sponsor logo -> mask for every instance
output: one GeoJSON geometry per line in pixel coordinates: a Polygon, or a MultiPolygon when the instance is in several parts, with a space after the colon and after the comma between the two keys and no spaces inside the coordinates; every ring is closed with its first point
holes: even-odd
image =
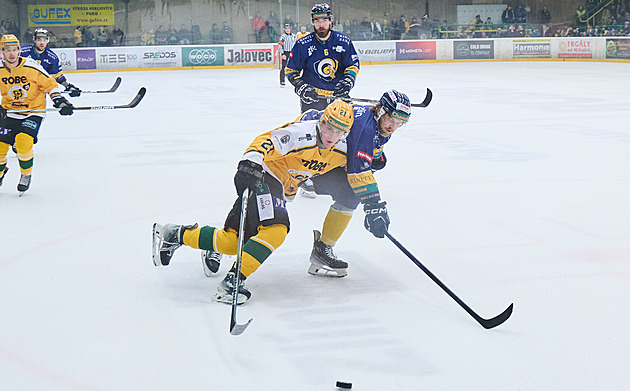
{"type": "Polygon", "coordinates": [[[312,134],[307,134],[303,137],[299,137],[298,140],[298,141],[302,141],[305,140],[310,141],[314,139],[314,136],[310,135],[312,134]]]}
{"type": "Polygon", "coordinates": [[[3,77],[1,81],[5,84],[23,84],[28,83],[26,76],[17,76],[13,77],[3,77]]]}
{"type": "Polygon", "coordinates": [[[77,70],[92,69],[96,69],[96,51],[93,49],[88,49],[84,50],[76,50],[76,56],[77,70]]]}
{"type": "Polygon", "coordinates": [[[284,144],[288,143],[290,139],[290,136],[289,135],[285,135],[280,138],[280,142],[284,144]]]}
{"type": "Polygon", "coordinates": [[[110,63],[125,63],[130,61],[134,61],[138,58],[136,54],[127,54],[122,53],[118,54],[111,54],[99,55],[99,63],[107,64],[110,63]]]}
{"type": "Polygon", "coordinates": [[[22,126],[25,127],[29,128],[33,130],[36,130],[38,127],[39,126],[37,122],[27,119],[22,122],[22,126]]]}
{"type": "Polygon", "coordinates": [[[211,65],[215,63],[218,57],[216,49],[205,48],[207,49],[192,49],[188,54],[188,60],[191,65],[211,65]]]}
{"type": "Polygon", "coordinates": [[[328,164],[328,163],[324,162],[320,162],[317,160],[306,160],[302,159],[302,163],[304,167],[310,170],[323,172],[328,164]]]}
{"type": "Polygon", "coordinates": [[[423,41],[421,42],[396,42],[396,60],[436,60],[436,41],[423,41]]]}
{"type": "Polygon", "coordinates": [[[372,162],[373,158],[370,154],[360,151],[357,150],[356,155],[358,157],[366,160],[370,162],[372,162]]]}
{"type": "Polygon", "coordinates": [[[227,63],[269,63],[273,61],[272,49],[241,49],[240,51],[231,49],[228,50],[228,56],[227,63]]]}
{"type": "Polygon", "coordinates": [[[332,48],[335,51],[339,53],[345,52],[346,50],[340,45],[338,46],[336,46],[332,48]]]}
{"type": "Polygon", "coordinates": [[[142,55],[144,60],[153,59],[162,59],[167,58],[172,59],[177,58],[177,55],[175,51],[159,51],[155,52],[146,52],[142,55]]]}
{"type": "Polygon", "coordinates": [[[363,55],[377,55],[388,54],[392,54],[396,51],[395,50],[394,48],[385,48],[381,49],[358,49],[359,53],[363,55]]]}
{"type": "Polygon", "coordinates": [[[316,49],[316,47],[311,45],[312,46],[309,46],[307,50],[308,52],[308,53],[309,58],[316,49]]]}

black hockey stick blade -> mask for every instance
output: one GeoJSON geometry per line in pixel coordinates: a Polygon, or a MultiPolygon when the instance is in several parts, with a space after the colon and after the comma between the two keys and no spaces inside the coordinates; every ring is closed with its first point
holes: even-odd
{"type": "MultiPolygon", "coordinates": [[[[81,93],[89,93],[87,94],[94,93],[112,93],[116,91],[120,85],[122,81],[122,77],[117,77],[113,85],[110,89],[106,90],[81,90],[81,93]]],[[[62,91],[62,93],[68,93],[71,91],[62,91]]]]}
{"type": "MultiPolygon", "coordinates": [[[[105,110],[120,109],[133,108],[137,106],[143,98],[146,93],[146,87],[141,87],[136,96],[127,104],[119,105],[97,106],[75,106],[73,111],[98,110],[105,110]]],[[[31,109],[9,110],[6,112],[11,113],[31,112],[36,113],[56,111],[60,111],[60,108],[50,107],[52,108],[40,109],[31,109]]]]}
{"type": "MultiPolygon", "coordinates": [[[[432,99],[433,95],[431,90],[428,87],[427,90],[424,100],[420,103],[411,103],[411,107],[418,107],[423,108],[427,107],[430,103],[432,99]]],[[[352,97],[351,100],[355,102],[360,102],[371,103],[375,104],[379,103],[379,100],[352,97]]]]}
{"type": "Polygon", "coordinates": [[[427,268],[401,244],[390,234],[386,231],[385,235],[406,255],[439,286],[467,312],[483,327],[486,329],[491,329],[503,323],[511,316],[513,308],[513,303],[509,305],[509,307],[499,315],[490,319],[484,319],[475,312],[444,284],[427,268]]]}

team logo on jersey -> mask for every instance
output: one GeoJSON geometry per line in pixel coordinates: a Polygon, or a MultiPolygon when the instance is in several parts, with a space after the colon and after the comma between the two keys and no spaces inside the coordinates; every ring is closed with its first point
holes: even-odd
{"type": "Polygon", "coordinates": [[[347,51],[340,45],[339,46],[333,47],[332,49],[337,52],[340,53],[347,51]]]}
{"type": "Polygon", "coordinates": [[[364,106],[355,106],[355,120],[357,117],[361,117],[367,110],[368,109],[364,106]]]}
{"type": "Polygon", "coordinates": [[[10,96],[12,100],[16,101],[20,101],[20,102],[25,100],[27,96],[27,89],[21,86],[14,86],[10,88],[8,92],[8,96],[10,96]]]}
{"type": "Polygon", "coordinates": [[[336,60],[328,58],[326,58],[314,64],[318,75],[325,80],[331,80],[335,78],[338,67],[338,64],[336,60]]]}
{"type": "Polygon", "coordinates": [[[308,52],[308,56],[310,57],[316,49],[316,47],[312,45],[310,46],[309,46],[307,50],[308,52]]]}

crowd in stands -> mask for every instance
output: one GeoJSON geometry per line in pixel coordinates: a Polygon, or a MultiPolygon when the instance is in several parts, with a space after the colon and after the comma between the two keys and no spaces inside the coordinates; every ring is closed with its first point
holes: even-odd
{"type": "MultiPolygon", "coordinates": [[[[532,16],[528,7],[507,5],[501,16],[501,20],[495,22],[489,17],[478,15],[469,23],[464,25],[453,24],[429,19],[428,15],[408,18],[404,15],[394,16],[385,11],[382,17],[364,17],[360,20],[348,18],[336,21],[333,29],[349,36],[353,41],[456,38],[547,37],[590,36],[630,36],[630,1],[610,0],[587,0],[575,10],[574,20],[554,20],[548,7],[544,6],[532,16]]],[[[138,34],[131,34],[129,43],[122,29],[116,26],[77,26],[73,35],[58,38],[51,29],[49,47],[83,47],[137,45],[173,45],[242,43],[243,39],[235,42],[234,31],[228,22],[224,21],[221,26],[214,22],[208,31],[203,33],[199,25],[188,26],[183,23],[178,30],[172,25],[160,25],[155,29],[143,30],[138,34]]],[[[273,43],[277,42],[286,25],[291,26],[293,33],[313,31],[310,25],[298,27],[289,14],[281,20],[272,9],[265,17],[260,10],[251,19],[251,29],[247,37],[248,42],[273,43]]],[[[13,34],[20,37],[19,28],[15,21],[7,19],[0,22],[0,34],[13,34]]],[[[23,42],[32,42],[32,31],[28,28],[22,36],[23,42]]]]}

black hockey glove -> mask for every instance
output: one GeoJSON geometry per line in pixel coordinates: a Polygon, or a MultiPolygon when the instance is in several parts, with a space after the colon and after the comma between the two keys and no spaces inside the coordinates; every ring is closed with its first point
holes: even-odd
{"type": "Polygon", "coordinates": [[[253,191],[263,179],[263,167],[257,163],[247,160],[243,160],[239,162],[237,173],[234,178],[234,182],[238,196],[242,195],[244,190],[248,188],[253,191]]]}
{"type": "Polygon", "coordinates": [[[372,163],[371,164],[371,169],[375,171],[376,171],[380,170],[384,168],[387,162],[387,158],[383,152],[380,157],[377,159],[373,159],[372,163]]]}
{"type": "Polygon", "coordinates": [[[68,116],[73,114],[74,108],[74,106],[65,98],[60,96],[58,97],[53,98],[53,103],[55,108],[60,108],[60,109],[59,113],[63,116],[68,116]]]}
{"type": "Polygon", "coordinates": [[[314,103],[319,100],[318,93],[314,87],[302,81],[296,85],[295,89],[295,93],[299,96],[301,101],[305,104],[309,105],[314,103]]]}
{"type": "Polygon", "coordinates": [[[369,203],[364,205],[365,216],[364,225],[366,229],[378,238],[384,238],[386,231],[387,233],[390,220],[387,212],[385,200],[374,203],[369,203]]]}
{"type": "Polygon", "coordinates": [[[65,91],[68,91],[71,98],[72,97],[79,97],[81,93],[81,90],[72,84],[70,83],[68,83],[65,89],[65,91]]]}
{"type": "Polygon", "coordinates": [[[345,100],[350,100],[349,94],[354,85],[353,79],[349,77],[346,77],[340,81],[336,84],[334,89],[333,96],[345,100]]]}
{"type": "Polygon", "coordinates": [[[0,106],[0,118],[2,119],[6,119],[7,117],[7,109],[4,109],[6,108],[0,106]]]}

